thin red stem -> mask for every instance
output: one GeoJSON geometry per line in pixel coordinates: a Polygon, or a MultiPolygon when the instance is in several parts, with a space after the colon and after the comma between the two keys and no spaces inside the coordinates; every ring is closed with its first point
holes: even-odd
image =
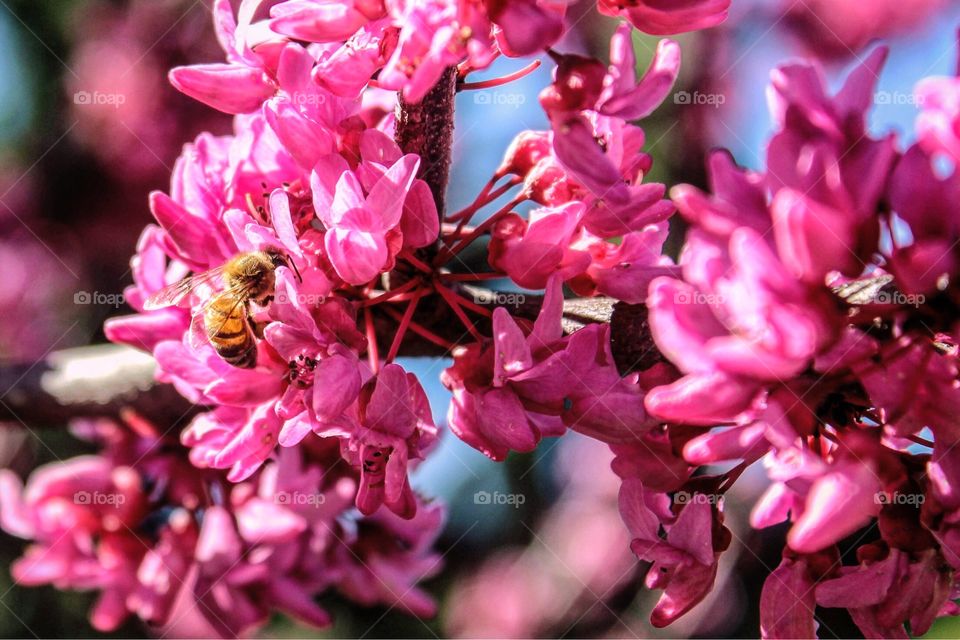
{"type": "Polygon", "coordinates": [[[424,292],[424,289],[418,289],[414,294],[407,307],[397,329],[386,358],[387,363],[392,362],[398,352],[402,342],[411,322],[415,311],[424,292]]]}
{"type": "Polygon", "coordinates": [[[488,218],[476,227],[473,232],[452,247],[443,247],[435,260],[435,264],[441,265],[457,254],[490,229],[498,220],[511,211],[513,207],[526,199],[526,197],[521,195],[514,198],[503,207],[488,218]]]}
{"type": "Polygon", "coordinates": [[[541,60],[536,59],[525,67],[515,72],[501,77],[470,83],[462,83],[458,86],[460,90],[473,90],[490,88],[500,86],[524,77],[538,68],[541,64],[541,60]]]}
{"type": "Polygon", "coordinates": [[[506,274],[499,272],[485,273],[443,273],[439,274],[440,279],[452,282],[475,282],[506,278],[506,274]]]}
{"type": "Polygon", "coordinates": [[[486,317],[492,317],[492,312],[488,309],[481,306],[467,299],[439,283],[435,283],[436,290],[443,289],[456,298],[462,306],[467,308],[477,313],[486,317]]]}
{"type": "Polygon", "coordinates": [[[400,254],[400,258],[407,261],[419,270],[425,273],[432,273],[431,267],[415,256],[412,251],[406,250],[400,254]]]}
{"type": "MultiPolygon", "coordinates": [[[[410,330],[436,345],[448,350],[452,350],[457,345],[448,341],[416,322],[412,321],[409,325],[410,330]]],[[[401,314],[394,309],[386,307],[382,310],[399,323],[402,319],[401,314]]]]}
{"type": "Polygon", "coordinates": [[[456,296],[448,290],[442,287],[437,287],[437,291],[445,300],[460,320],[464,326],[478,342],[482,341],[483,337],[460,306],[456,296]]]}
{"type": "Polygon", "coordinates": [[[396,288],[379,295],[373,298],[362,300],[358,303],[359,307],[363,308],[371,306],[387,301],[395,299],[409,291],[421,283],[418,277],[396,288]]]}
{"type": "Polygon", "coordinates": [[[475,200],[467,207],[445,218],[449,222],[454,222],[458,220],[457,231],[461,230],[463,227],[478,210],[502,196],[512,188],[523,182],[523,178],[516,176],[494,190],[490,190],[499,178],[496,175],[481,192],[475,200]]]}
{"type": "Polygon", "coordinates": [[[372,314],[370,307],[364,307],[364,314],[367,343],[367,350],[368,362],[372,371],[376,374],[379,370],[379,356],[372,314]]]}

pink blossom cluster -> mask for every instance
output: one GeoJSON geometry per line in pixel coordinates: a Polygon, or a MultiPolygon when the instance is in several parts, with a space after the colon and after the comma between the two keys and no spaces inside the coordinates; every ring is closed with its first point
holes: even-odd
{"type": "Polygon", "coordinates": [[[433,601],[415,586],[438,567],[429,547],[441,524],[441,510],[412,489],[409,472],[434,446],[439,432],[421,382],[394,361],[411,334],[456,356],[442,379],[455,394],[448,420],[452,431],[493,458],[532,449],[542,437],[572,429],[624,447],[652,427],[637,374],[621,377],[612,358],[608,325],[594,324],[569,335],[562,330],[563,284],[584,295],[602,294],[640,303],[651,278],[679,272],[661,252],[672,208],[663,185],[643,183],[652,159],[641,151],[644,131],[629,122],[644,117],[665,99],[678,74],[679,45],[665,39],[646,74],[636,76],[630,24],[652,33],[672,33],[722,22],[729,0],[602,4],[601,11],[625,18],[611,41],[610,64],[552,50],[563,34],[566,2],[547,0],[488,1],[296,0],[277,2],[216,0],[212,6],[216,35],[227,61],[174,68],[168,77],[181,92],[234,117],[232,135],[201,134],[183,148],[166,191],[149,196],[154,223],[144,229],[131,264],[133,282],[123,294],[136,313],[106,322],[108,339],[153,353],[159,382],[170,383],[199,410],[173,444],[138,419],[132,434],[123,425],[96,425],[102,453],[37,470],[24,487],[9,473],[3,479],[3,527],[34,544],[14,569],[20,582],[102,592],[91,618],[99,629],[114,629],[130,612],[153,625],[175,624],[179,605],[195,609],[217,634],[238,635],[262,624],[271,609],[280,609],[318,626],[329,622],[312,598],[332,586],[360,604],[387,603],[419,616],[432,615],[433,601]],[[469,208],[452,214],[438,210],[422,149],[400,148],[394,108],[401,98],[409,105],[425,99],[446,69],[455,68],[459,89],[471,88],[464,78],[501,55],[516,56],[547,52],[558,64],[554,82],[540,96],[552,129],[520,134],[500,169],[469,208]],[[243,254],[280,255],[264,283],[269,296],[240,301],[255,345],[250,367],[232,365],[219,353],[204,311],[226,287],[225,265],[243,254]],[[467,286],[496,278],[546,292],[533,310],[484,307],[469,298],[467,286]],[[489,235],[489,272],[456,272],[460,251],[489,235]],[[464,329],[459,339],[421,320],[428,298],[464,329]],[[475,224],[474,215],[511,190],[510,204],[475,224]],[[190,277],[195,285],[165,306],[157,302],[190,277]],[[84,492],[113,499],[113,503],[75,501],[84,492]],[[528,201],[540,206],[525,218],[514,210],[528,201]]]}
{"type": "Polygon", "coordinates": [[[97,589],[100,593],[89,618],[98,631],[113,631],[131,614],[160,630],[175,628],[199,617],[203,634],[233,638],[266,622],[272,611],[282,611],[309,625],[327,625],[331,617],[313,600],[318,593],[333,589],[359,604],[387,603],[421,616],[433,615],[434,603],[415,583],[439,568],[439,559],[430,548],[442,525],[442,507],[423,504],[414,520],[405,520],[385,511],[369,517],[350,512],[359,477],[346,465],[334,469],[337,450],[318,441],[314,446],[284,450],[275,460],[242,483],[232,483],[223,472],[192,466],[180,444],[134,414],[126,425],[107,420],[78,422],[74,431],[101,446],[101,452],[46,465],[35,470],[24,486],[12,471],[0,470],[0,523],[7,532],[32,541],[25,554],[12,565],[13,578],[25,585],[52,584],[62,589],[97,589]],[[382,546],[384,536],[403,544],[382,546]]]}
{"type": "Polygon", "coordinates": [[[815,607],[845,607],[866,637],[922,636],[939,616],[955,615],[960,551],[957,541],[957,432],[952,409],[957,406],[956,241],[954,198],[960,179],[953,164],[945,173],[937,154],[956,162],[957,78],[926,79],[918,86],[923,111],[917,122],[918,143],[901,152],[894,134],[875,136],[867,129],[866,116],[887,51],[880,47],[855,67],[837,92],[830,94],[817,68],[801,61],[776,68],[768,94],[776,130],[767,145],[766,167],[758,173],[737,167],[724,151],[709,157],[710,193],[685,184],[672,188],[671,196],[689,228],[679,259],[680,275],[654,278],[646,301],[653,338],[668,362],[643,372],[641,378],[661,376],[664,382],[646,393],[645,408],[665,426],[649,431],[641,445],[614,446],[614,469],[622,476],[621,511],[634,536],[633,551],[652,563],[646,585],[665,590],[651,617],[654,625],[668,624],[709,593],[719,555],[732,539],[723,525],[722,497],[746,468],[761,461],[771,482],[751,512],[751,523],[759,528],[790,522],[782,563],[766,578],[761,601],[761,633],[770,638],[815,637],[815,607]],[[857,549],[846,558],[840,548],[857,549]]]}

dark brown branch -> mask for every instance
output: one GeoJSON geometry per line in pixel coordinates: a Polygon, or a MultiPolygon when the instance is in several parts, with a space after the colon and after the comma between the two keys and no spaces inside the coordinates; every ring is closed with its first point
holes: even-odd
{"type": "Polygon", "coordinates": [[[152,357],[127,347],[115,345],[97,345],[54,352],[44,361],[23,365],[11,364],[0,366],[0,421],[18,426],[39,427],[63,427],[73,418],[90,417],[121,418],[125,411],[132,410],[166,429],[178,423],[184,423],[198,411],[170,385],[155,383],[153,375],[155,367],[152,357]]]}
{"type": "Polygon", "coordinates": [[[419,175],[429,186],[436,202],[439,216],[443,216],[445,209],[445,194],[449,178],[454,125],[454,106],[456,87],[456,68],[450,67],[443,74],[435,87],[418,103],[409,103],[400,97],[396,112],[396,141],[405,153],[417,153],[421,158],[419,175]]]}

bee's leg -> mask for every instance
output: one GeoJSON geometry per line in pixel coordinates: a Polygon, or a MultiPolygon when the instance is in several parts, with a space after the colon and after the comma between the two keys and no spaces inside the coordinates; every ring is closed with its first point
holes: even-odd
{"type": "Polygon", "coordinates": [[[259,322],[254,319],[253,314],[248,311],[247,316],[247,320],[256,338],[262,340],[264,337],[264,330],[268,322],[266,321],[259,322]]]}

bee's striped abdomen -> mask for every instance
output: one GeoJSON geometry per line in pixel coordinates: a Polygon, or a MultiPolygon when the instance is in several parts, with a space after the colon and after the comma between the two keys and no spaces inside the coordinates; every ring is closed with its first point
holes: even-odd
{"type": "Polygon", "coordinates": [[[255,367],[257,354],[256,343],[248,322],[246,304],[229,295],[222,295],[211,301],[206,310],[204,321],[208,337],[218,354],[229,364],[243,368],[255,367]]]}

